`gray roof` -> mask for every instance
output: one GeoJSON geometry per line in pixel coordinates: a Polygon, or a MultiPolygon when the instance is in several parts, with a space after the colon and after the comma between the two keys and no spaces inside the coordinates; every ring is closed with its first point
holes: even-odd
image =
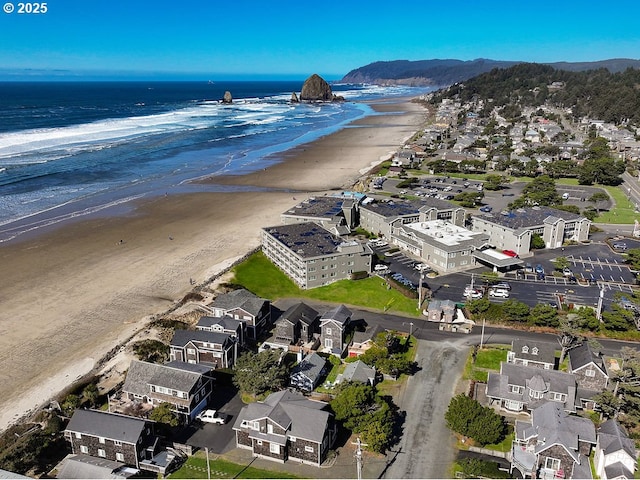
{"type": "Polygon", "coordinates": [[[282,320],[287,320],[295,325],[299,322],[301,322],[311,326],[315,322],[319,315],[318,311],[317,311],[303,302],[300,302],[288,308],[285,312],[284,311],[277,321],[278,322],[282,320]]]}
{"type": "MultiPolygon", "coordinates": [[[[325,410],[327,403],[309,400],[301,394],[284,390],[270,395],[262,402],[252,403],[242,408],[232,428],[238,430],[242,429],[241,425],[244,420],[257,420],[268,418],[289,431],[288,436],[297,437],[321,443],[331,414],[325,410]]],[[[249,430],[250,435],[254,434],[253,430],[249,430]]]]}
{"type": "Polygon", "coordinates": [[[422,211],[427,211],[434,207],[437,211],[454,210],[460,208],[459,206],[447,201],[433,198],[425,198],[424,200],[418,201],[405,201],[395,199],[391,201],[377,201],[361,205],[360,209],[370,211],[390,220],[401,217],[410,217],[418,215],[422,211]]]}
{"type": "Polygon", "coordinates": [[[511,349],[517,358],[538,362],[547,363],[554,365],[555,363],[555,353],[556,349],[554,344],[529,340],[513,339],[511,349]],[[522,351],[523,347],[528,347],[528,354],[522,351]],[[534,349],[537,349],[537,354],[534,354],[534,349]]]}
{"type": "Polygon", "coordinates": [[[566,411],[575,411],[576,388],[576,376],[570,373],[502,362],[500,373],[490,372],[487,383],[487,395],[492,398],[497,398],[524,402],[530,410],[551,400],[551,392],[567,394],[563,405],[566,411]],[[529,391],[529,387],[544,388],[543,398],[535,399],[531,397],[529,391]],[[519,394],[510,391],[509,384],[524,387],[524,392],[519,394]]]}
{"type": "Polygon", "coordinates": [[[428,310],[454,310],[455,312],[456,307],[456,303],[450,300],[431,299],[428,305],[428,310]]]}
{"type": "Polygon", "coordinates": [[[634,441],[629,438],[624,430],[617,421],[610,419],[603,423],[598,430],[600,445],[606,455],[622,450],[623,450],[634,459],[637,458],[637,454],[634,441]]]}
{"type": "Polygon", "coordinates": [[[269,227],[262,229],[267,233],[301,258],[315,258],[334,254],[342,252],[345,247],[352,249],[354,253],[362,254],[371,252],[357,242],[353,241],[349,242],[334,234],[317,224],[312,222],[305,222],[296,224],[284,225],[269,227]]]}
{"type": "Polygon", "coordinates": [[[241,308],[249,313],[253,315],[258,315],[260,311],[268,300],[259,297],[245,289],[239,289],[217,296],[211,305],[214,307],[229,311],[236,308],[241,308]]]}
{"type": "Polygon", "coordinates": [[[183,392],[190,392],[197,384],[202,375],[210,372],[212,368],[199,364],[193,364],[177,361],[173,361],[166,364],[155,364],[132,359],[123,387],[124,392],[140,395],[150,395],[150,385],[156,385],[183,392]]]}
{"type": "Polygon", "coordinates": [[[31,477],[26,476],[9,471],[8,470],[0,469],[0,479],[30,479],[31,477]]]}
{"type": "Polygon", "coordinates": [[[355,343],[363,343],[369,340],[373,340],[376,335],[384,331],[384,329],[378,324],[371,328],[367,328],[364,332],[355,331],[351,340],[355,343]]]}
{"type": "Polygon", "coordinates": [[[582,344],[568,351],[569,360],[571,368],[574,371],[591,363],[595,364],[602,372],[602,373],[606,375],[606,369],[604,364],[604,360],[593,352],[587,342],[583,342],[582,344]]]}
{"type": "Polygon", "coordinates": [[[634,478],[634,472],[630,470],[621,462],[616,462],[605,467],[606,478],[612,479],[621,478],[631,479],[634,478]]]}
{"type": "Polygon", "coordinates": [[[80,433],[97,437],[102,437],[130,444],[136,444],[146,426],[149,421],[140,418],[124,415],[95,410],[76,409],[65,431],[80,433]]]}
{"type": "Polygon", "coordinates": [[[351,317],[352,313],[347,307],[341,304],[342,305],[337,306],[332,309],[327,311],[322,315],[320,320],[321,324],[329,321],[333,321],[343,326],[347,324],[351,317]]]}
{"type": "Polygon", "coordinates": [[[126,467],[125,464],[103,458],[94,457],[84,454],[70,454],[64,461],[56,476],[61,479],[119,479],[128,478],[139,472],[138,470],[130,467],[126,467]]]}
{"type": "Polygon", "coordinates": [[[320,376],[326,364],[326,360],[315,352],[306,357],[297,365],[292,370],[291,375],[302,375],[310,379],[314,383],[320,376]]]}
{"type": "Polygon", "coordinates": [[[171,346],[183,347],[191,341],[203,342],[222,345],[223,346],[226,344],[231,343],[231,335],[226,333],[213,332],[201,330],[175,330],[174,334],[170,343],[171,346]]]}
{"type": "Polygon", "coordinates": [[[370,367],[363,362],[359,360],[352,363],[348,363],[345,368],[344,372],[342,374],[342,380],[347,381],[354,381],[364,383],[373,383],[375,378],[376,373],[375,369],[370,367]]]}
{"type": "Polygon", "coordinates": [[[201,317],[196,326],[196,328],[205,328],[209,329],[215,325],[220,325],[223,329],[236,331],[239,326],[246,323],[242,320],[235,319],[227,315],[221,317],[217,317],[205,316],[201,317]]]}
{"type": "Polygon", "coordinates": [[[558,219],[562,219],[566,221],[572,221],[586,219],[583,216],[549,207],[539,206],[540,207],[524,208],[511,211],[504,215],[500,213],[474,215],[476,217],[488,222],[504,226],[513,230],[522,229],[528,229],[534,227],[540,227],[544,225],[545,221],[550,221],[554,222],[558,219]]]}
{"type": "Polygon", "coordinates": [[[328,196],[322,196],[320,197],[311,197],[301,202],[290,209],[283,213],[283,215],[324,218],[329,219],[339,216],[343,216],[343,208],[351,209],[356,202],[356,200],[352,198],[328,196]]]}

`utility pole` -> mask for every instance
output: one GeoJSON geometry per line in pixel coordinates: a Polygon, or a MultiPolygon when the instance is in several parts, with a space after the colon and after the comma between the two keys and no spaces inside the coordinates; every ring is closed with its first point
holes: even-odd
{"type": "Polygon", "coordinates": [[[603,323],[602,318],[602,312],[604,293],[604,284],[602,284],[600,291],[600,295],[599,295],[596,314],[597,318],[600,322],[601,323],[603,323]]]}
{"type": "Polygon", "coordinates": [[[423,286],[424,273],[423,270],[420,270],[420,278],[418,288],[418,292],[419,296],[418,301],[418,310],[420,313],[422,302],[423,302],[422,298],[423,286]]]}
{"type": "Polygon", "coordinates": [[[483,345],[484,336],[485,326],[485,318],[483,318],[482,329],[481,333],[481,337],[479,349],[482,349],[483,345]]]}
{"type": "Polygon", "coordinates": [[[205,447],[206,456],[207,468],[207,474],[209,475],[206,477],[210,480],[211,478],[210,466],[209,459],[209,454],[208,447],[205,447]]]}
{"type": "Polygon", "coordinates": [[[357,468],[357,478],[358,480],[362,480],[362,451],[361,446],[368,446],[368,444],[365,444],[361,443],[360,437],[357,437],[357,439],[355,443],[356,447],[356,451],[355,455],[357,468]]]}

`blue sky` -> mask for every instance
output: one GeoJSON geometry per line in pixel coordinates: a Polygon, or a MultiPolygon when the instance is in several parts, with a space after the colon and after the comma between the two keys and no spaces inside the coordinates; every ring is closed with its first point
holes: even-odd
{"type": "Polygon", "coordinates": [[[45,72],[68,77],[91,75],[138,76],[195,79],[238,78],[303,78],[314,72],[331,79],[338,79],[352,69],[378,60],[450,58],[465,60],[480,58],[542,62],[599,60],[619,57],[640,58],[640,28],[636,25],[640,14],[640,2],[624,0],[612,3],[566,0],[528,2],[465,0],[451,2],[384,0],[325,2],[236,0],[229,2],[214,0],[48,0],[46,14],[18,14],[18,1],[9,0],[16,7],[11,15],[0,11],[0,78],[6,78],[7,73],[28,71],[35,75],[45,72]]]}

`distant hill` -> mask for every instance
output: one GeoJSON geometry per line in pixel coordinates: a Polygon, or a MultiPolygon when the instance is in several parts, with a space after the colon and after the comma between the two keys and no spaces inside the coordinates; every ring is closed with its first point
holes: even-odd
{"type": "MultiPolygon", "coordinates": [[[[380,61],[352,70],[342,78],[341,83],[366,83],[387,85],[396,84],[419,86],[446,86],[469,79],[497,68],[506,68],[525,62],[515,61],[504,61],[485,59],[478,59],[467,61],[451,59],[431,59],[433,60],[410,61],[406,60],[380,61]]],[[[574,71],[586,71],[604,68],[613,73],[623,71],[630,67],[640,69],[640,60],[628,59],[610,59],[593,62],[560,62],[544,64],[559,70],[574,71]]]]}

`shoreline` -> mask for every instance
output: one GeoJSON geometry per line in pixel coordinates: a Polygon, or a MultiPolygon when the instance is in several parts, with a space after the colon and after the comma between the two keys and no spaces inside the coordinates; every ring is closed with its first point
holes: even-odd
{"type": "Polygon", "coordinates": [[[0,373],[0,432],[67,388],[77,379],[91,373],[105,356],[145,326],[151,317],[168,311],[193,288],[191,278],[198,286],[226,271],[234,262],[260,245],[260,228],[280,223],[280,214],[298,202],[290,192],[322,193],[351,187],[370,169],[399,148],[424,123],[425,109],[405,99],[385,103],[371,105],[377,114],[354,121],[340,131],[274,156],[279,162],[264,170],[237,176],[215,176],[201,181],[214,184],[255,186],[265,190],[246,192],[198,192],[155,197],[136,203],[132,212],[112,217],[103,216],[75,221],[46,231],[35,237],[0,245],[0,254],[5,280],[0,287],[3,306],[0,315],[0,360],[5,368],[0,373]]]}

